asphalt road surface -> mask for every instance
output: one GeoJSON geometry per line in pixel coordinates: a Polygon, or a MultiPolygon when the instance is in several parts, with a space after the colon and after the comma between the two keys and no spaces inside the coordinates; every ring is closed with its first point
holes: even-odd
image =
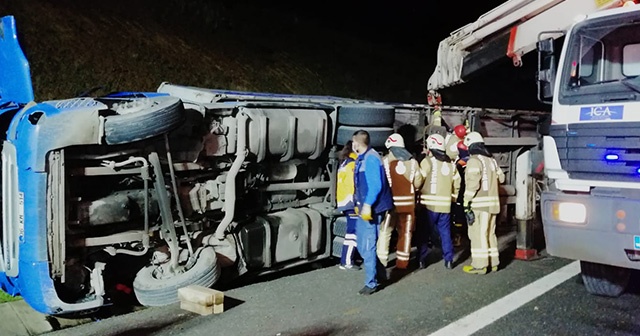
{"type": "Polygon", "coordinates": [[[528,262],[508,259],[514,250],[508,249],[502,257],[504,268],[495,273],[484,275],[469,275],[462,272],[462,265],[457,265],[454,270],[446,270],[439,259],[424,270],[415,270],[401,277],[394,273],[391,285],[368,297],[359,296],[357,292],[363,285],[363,271],[340,270],[336,265],[318,269],[302,268],[297,272],[225,291],[225,312],[218,315],[201,316],[181,310],[178,304],[146,309],[51,333],[48,335],[100,335],[107,336],[152,335],[314,335],[501,335],[640,335],[640,287],[635,273],[630,291],[617,299],[602,298],[586,294],[580,280],[578,263],[572,261],[550,257],[528,262]]]}

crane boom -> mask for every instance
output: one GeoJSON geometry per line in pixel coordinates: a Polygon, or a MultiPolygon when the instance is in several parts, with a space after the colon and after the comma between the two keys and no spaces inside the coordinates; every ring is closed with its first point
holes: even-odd
{"type": "MultiPolygon", "coordinates": [[[[521,66],[521,56],[535,49],[539,33],[546,31],[562,31],[567,29],[577,17],[610,8],[622,5],[623,0],[510,0],[481,16],[478,20],[463,27],[451,33],[449,37],[440,42],[437,55],[437,65],[428,82],[428,90],[437,90],[465,82],[474,74],[506,56],[512,58],[515,66],[521,66]]],[[[564,34],[556,33],[546,37],[558,38],[564,34]]]]}

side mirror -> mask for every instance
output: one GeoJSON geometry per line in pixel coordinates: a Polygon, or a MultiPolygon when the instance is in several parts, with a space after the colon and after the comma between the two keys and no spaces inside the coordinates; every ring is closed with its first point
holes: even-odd
{"type": "Polygon", "coordinates": [[[551,37],[547,39],[538,41],[537,45],[538,55],[537,83],[538,99],[541,103],[551,104],[553,96],[553,89],[556,73],[556,61],[554,51],[554,41],[551,37]]]}
{"type": "Polygon", "coordinates": [[[552,37],[547,39],[538,41],[537,44],[537,49],[539,53],[552,54],[554,54],[554,45],[552,37]]]}

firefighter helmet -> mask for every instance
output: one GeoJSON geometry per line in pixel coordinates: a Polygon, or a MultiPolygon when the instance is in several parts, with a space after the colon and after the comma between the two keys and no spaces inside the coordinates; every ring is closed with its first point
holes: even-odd
{"type": "Polygon", "coordinates": [[[465,126],[461,124],[454,127],[454,132],[457,137],[461,139],[463,139],[467,133],[467,130],[465,126]]]}
{"type": "Polygon", "coordinates": [[[386,148],[397,147],[403,147],[404,149],[405,145],[404,140],[401,135],[397,133],[394,133],[389,136],[385,142],[385,144],[386,148]]]}
{"type": "Polygon", "coordinates": [[[476,132],[470,132],[465,136],[464,141],[464,145],[468,147],[472,144],[477,143],[484,143],[484,140],[480,133],[476,132]]]}
{"type": "Polygon", "coordinates": [[[427,142],[427,148],[433,150],[440,150],[444,151],[445,149],[445,145],[444,143],[445,141],[443,136],[439,134],[433,134],[428,137],[427,142]]]}

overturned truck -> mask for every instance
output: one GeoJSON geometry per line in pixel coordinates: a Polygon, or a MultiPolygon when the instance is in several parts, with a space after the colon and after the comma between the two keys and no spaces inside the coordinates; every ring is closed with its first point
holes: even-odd
{"type": "MultiPolygon", "coordinates": [[[[408,128],[407,136],[420,147],[424,124],[428,123],[433,109],[425,105],[380,103],[333,97],[271,94],[202,89],[163,83],[156,92],[119,92],[100,97],[83,97],[34,103],[28,63],[18,44],[13,17],[3,17],[0,41],[0,122],[2,141],[2,221],[0,259],[0,286],[5,292],[23,297],[34,309],[47,314],[90,312],[112,302],[114,291],[131,286],[139,302],[152,307],[177,301],[177,288],[192,284],[213,286],[223,278],[230,281],[246,274],[264,274],[339,255],[347,221],[335,209],[337,153],[356,130],[364,128],[371,134],[373,147],[381,148],[390,133],[408,128]]],[[[468,120],[492,132],[494,147],[513,184],[529,175],[518,175],[515,169],[518,148],[536,144],[536,114],[445,107],[445,121],[456,123],[468,120]]],[[[504,188],[505,205],[516,203],[515,186],[504,188]]]]}

